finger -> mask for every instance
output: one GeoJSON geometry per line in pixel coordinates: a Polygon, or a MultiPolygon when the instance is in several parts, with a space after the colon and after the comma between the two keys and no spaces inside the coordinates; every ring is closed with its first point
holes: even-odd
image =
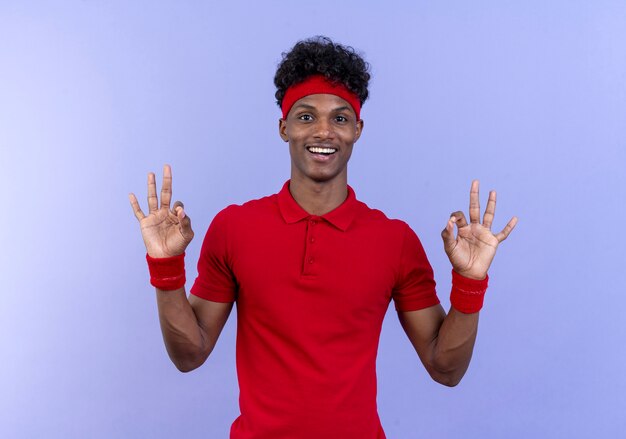
{"type": "Polygon", "coordinates": [[[161,208],[165,207],[169,210],[172,193],[172,178],[171,167],[168,165],[164,165],[163,172],[163,177],[161,193],[161,208]]]}
{"type": "Polygon", "coordinates": [[[491,229],[491,228],[495,213],[496,201],[496,191],[490,191],[487,206],[483,218],[483,224],[486,228],[491,229]]]}
{"type": "Polygon", "coordinates": [[[463,212],[461,211],[456,211],[451,214],[451,217],[455,217],[456,219],[456,224],[458,228],[464,227],[468,225],[466,218],[463,212]]]}
{"type": "Polygon", "coordinates": [[[178,206],[176,209],[176,213],[179,220],[179,229],[184,238],[189,240],[189,241],[193,238],[194,234],[191,227],[191,221],[189,216],[187,216],[182,206],[178,206]]]}
{"type": "Polygon", "coordinates": [[[150,213],[155,212],[158,208],[158,199],[156,193],[156,186],[155,175],[151,171],[148,175],[148,205],[150,213]]]}
{"type": "Polygon", "coordinates": [[[172,211],[175,213],[176,213],[178,208],[180,208],[184,209],[184,204],[180,201],[176,201],[172,207],[172,211]]]}
{"type": "Polygon", "coordinates": [[[129,200],[134,213],[137,219],[140,221],[144,218],[145,218],[145,214],[142,211],[139,205],[138,201],[136,197],[133,193],[129,193],[129,200]]]}
{"type": "Polygon", "coordinates": [[[183,207],[181,206],[177,206],[174,208],[174,212],[179,220],[182,220],[186,218],[186,214],[183,207]]]}
{"type": "Polygon", "coordinates": [[[518,221],[518,217],[513,217],[507,224],[501,232],[496,235],[497,240],[500,242],[504,241],[515,227],[518,221]]]}
{"type": "Polygon", "coordinates": [[[470,194],[470,204],[469,208],[470,222],[473,223],[479,223],[480,219],[480,214],[479,191],[479,180],[473,180],[471,185],[470,194]]]}
{"type": "Polygon", "coordinates": [[[447,251],[453,248],[455,244],[456,240],[454,234],[454,224],[458,222],[458,220],[455,216],[451,216],[448,221],[444,229],[441,234],[444,244],[444,249],[447,251]]]}

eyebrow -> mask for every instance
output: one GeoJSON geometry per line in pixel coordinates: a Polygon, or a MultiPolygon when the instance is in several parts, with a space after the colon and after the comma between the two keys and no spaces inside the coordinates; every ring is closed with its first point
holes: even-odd
{"type": "MultiPolygon", "coordinates": [[[[293,107],[296,108],[301,108],[311,110],[317,110],[317,108],[311,105],[303,103],[302,103],[295,106],[293,107]]],[[[352,108],[348,106],[343,106],[335,108],[330,112],[337,112],[347,110],[349,111],[352,108]]]]}

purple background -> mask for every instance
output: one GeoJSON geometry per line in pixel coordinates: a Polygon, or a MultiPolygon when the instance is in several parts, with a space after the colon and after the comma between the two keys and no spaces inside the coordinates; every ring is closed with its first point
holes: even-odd
{"type": "Polygon", "coordinates": [[[231,317],[213,354],[202,369],[181,375],[168,360],[161,339],[153,290],[149,287],[140,232],[127,201],[127,192],[135,191],[145,207],[145,174],[170,162],[174,173],[174,197],[185,202],[196,232],[187,257],[190,287],[202,238],[211,219],[224,206],[276,192],[289,174],[288,148],[278,137],[272,78],[281,53],[300,39],[321,33],[360,49],[372,65],[371,99],[364,105],[365,130],[350,163],[350,181],[361,200],[409,223],[420,236],[434,268],[442,302],[448,307],[450,267],[438,236],[452,210],[467,209],[470,180],[479,177],[484,192],[496,188],[500,196],[495,226],[499,230],[513,214],[521,220],[496,257],[472,365],[460,386],[448,389],[429,380],[390,307],[382,333],[379,357],[379,412],[389,438],[558,438],[619,437],[626,427],[625,276],[623,223],[626,216],[626,3],[622,1],[566,1],[330,2],[135,2],[130,1],[0,2],[0,179],[4,209],[0,230],[0,351],[0,436],[8,438],[224,438],[238,412],[234,355],[235,313],[231,317]]]}

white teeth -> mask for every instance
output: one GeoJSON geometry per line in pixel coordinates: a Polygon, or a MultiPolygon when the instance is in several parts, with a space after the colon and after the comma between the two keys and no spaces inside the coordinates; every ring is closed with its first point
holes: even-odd
{"type": "Polygon", "coordinates": [[[308,150],[313,153],[331,154],[337,151],[333,148],[316,147],[309,147],[308,150]]]}

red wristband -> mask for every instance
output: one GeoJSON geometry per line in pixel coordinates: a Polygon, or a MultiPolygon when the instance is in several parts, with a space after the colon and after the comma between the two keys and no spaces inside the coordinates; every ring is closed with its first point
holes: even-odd
{"type": "Polygon", "coordinates": [[[483,305],[484,296],[488,286],[489,276],[482,280],[477,280],[464,277],[452,270],[452,287],[450,297],[451,305],[460,312],[469,314],[479,312],[483,305]]]}
{"type": "Polygon", "coordinates": [[[146,254],[150,276],[150,283],[155,287],[162,290],[175,290],[184,287],[186,281],[184,261],[185,252],[183,254],[171,257],[161,258],[154,258],[146,254]]]}

